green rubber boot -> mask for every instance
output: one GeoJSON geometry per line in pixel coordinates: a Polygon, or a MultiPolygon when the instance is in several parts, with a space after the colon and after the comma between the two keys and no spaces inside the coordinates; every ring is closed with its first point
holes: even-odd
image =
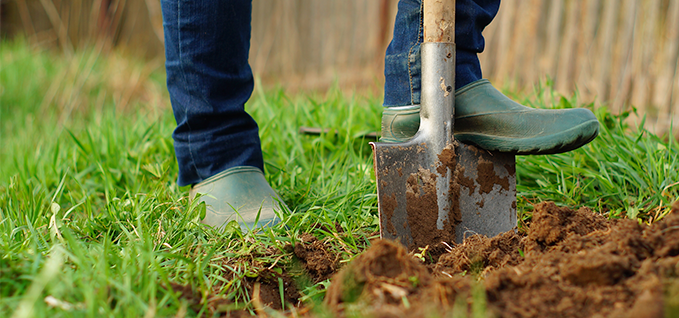
{"type": "MultiPolygon", "coordinates": [[[[522,155],[529,154],[550,154],[566,152],[576,149],[592,141],[598,134],[599,124],[594,114],[589,109],[535,109],[523,106],[509,99],[493,87],[486,79],[471,83],[456,91],[454,122],[454,134],[456,139],[462,142],[476,145],[486,150],[513,153],[522,155]]],[[[419,106],[387,107],[382,116],[382,142],[403,142],[412,137],[419,127],[419,106]]]]}
{"type": "Polygon", "coordinates": [[[206,203],[206,216],[201,222],[221,229],[232,220],[236,220],[242,228],[250,229],[275,226],[280,220],[276,214],[281,211],[283,207],[287,208],[280,198],[270,186],[266,180],[262,171],[256,167],[244,166],[239,166],[228,169],[193,186],[189,193],[192,200],[198,193],[203,194],[197,199],[206,203]]]}

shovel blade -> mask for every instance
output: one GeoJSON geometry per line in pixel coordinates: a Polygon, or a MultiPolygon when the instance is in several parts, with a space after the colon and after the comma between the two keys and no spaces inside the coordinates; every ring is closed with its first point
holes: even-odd
{"type": "Polygon", "coordinates": [[[381,237],[399,241],[411,250],[444,242],[450,243],[454,242],[461,243],[464,238],[474,234],[481,234],[491,237],[503,232],[512,230],[516,225],[515,166],[514,156],[509,154],[490,152],[452,140],[442,149],[431,151],[432,145],[428,144],[425,139],[416,137],[405,143],[372,143],[376,176],[381,237]]]}

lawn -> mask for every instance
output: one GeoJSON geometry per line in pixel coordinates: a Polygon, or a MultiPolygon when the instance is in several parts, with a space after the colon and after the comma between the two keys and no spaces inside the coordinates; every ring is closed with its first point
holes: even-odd
{"type": "MultiPolygon", "coordinates": [[[[246,108],[259,123],[267,178],[292,211],[283,216],[282,226],[244,235],[232,226],[221,232],[199,224],[205,207],[188,201],[187,189],[176,186],[177,166],[174,158],[171,134],[175,125],[165,87],[162,61],[142,62],[115,52],[103,54],[100,48],[81,49],[70,59],[20,41],[0,43],[0,296],[0,317],[126,317],[207,316],[240,309],[272,315],[304,313],[329,314],[322,304],[331,273],[351,262],[378,237],[377,202],[371,151],[364,134],[379,130],[381,96],[345,92],[335,87],[326,91],[289,94],[279,88],[258,86],[246,108]],[[314,245],[335,258],[325,272],[310,272],[309,263],[295,249],[314,245]],[[273,285],[283,312],[262,309],[261,301],[251,290],[273,285]],[[307,136],[299,133],[299,126],[329,128],[334,132],[307,136]],[[294,284],[298,303],[289,304],[286,293],[294,284]]],[[[679,194],[679,153],[674,137],[657,136],[624,121],[625,113],[615,116],[600,105],[581,105],[577,95],[564,97],[555,93],[548,80],[530,92],[511,96],[534,107],[593,107],[602,124],[600,137],[587,146],[566,154],[517,158],[517,181],[520,230],[528,224],[535,205],[544,200],[572,208],[586,207],[611,219],[630,218],[643,225],[664,219],[679,194]]],[[[485,315],[478,307],[472,314],[485,315]]]]}

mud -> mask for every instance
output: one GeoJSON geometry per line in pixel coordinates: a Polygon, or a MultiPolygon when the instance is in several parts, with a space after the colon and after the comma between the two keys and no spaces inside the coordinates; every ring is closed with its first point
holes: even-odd
{"type": "MultiPolygon", "coordinates": [[[[195,312],[200,312],[206,309],[210,316],[219,317],[251,317],[253,313],[264,314],[265,308],[279,311],[290,307],[290,305],[297,306],[303,305],[299,301],[300,293],[293,279],[284,273],[280,273],[268,268],[260,271],[256,277],[248,277],[242,283],[247,292],[251,302],[251,308],[247,308],[244,304],[236,305],[229,300],[223,297],[219,291],[220,287],[216,286],[214,292],[208,294],[206,298],[202,292],[193,288],[191,286],[172,283],[169,287],[188,303],[189,307],[195,312]],[[283,296],[279,293],[283,289],[283,296]],[[286,302],[284,307],[282,301],[286,302]]],[[[232,281],[235,277],[224,277],[232,281]]]]}
{"type": "Polygon", "coordinates": [[[256,309],[266,307],[278,310],[283,309],[282,300],[289,304],[297,304],[300,295],[298,290],[292,279],[288,276],[269,269],[265,269],[259,273],[257,277],[246,280],[246,288],[251,292],[250,294],[256,309]],[[281,283],[283,288],[283,298],[281,300],[280,289],[281,283]]]}
{"type": "Polygon", "coordinates": [[[500,185],[505,191],[508,191],[510,186],[508,177],[500,178],[496,173],[494,169],[494,165],[492,162],[480,161],[478,165],[478,174],[481,194],[486,194],[491,192],[496,184],[500,185]]]}
{"type": "Polygon", "coordinates": [[[474,288],[482,288],[485,293],[488,311],[498,317],[663,317],[679,294],[671,291],[679,289],[679,215],[676,211],[651,226],[641,225],[631,220],[609,220],[585,208],[574,210],[558,207],[552,203],[542,203],[535,206],[533,218],[526,233],[518,234],[511,231],[490,239],[482,236],[472,236],[442,254],[435,263],[425,264],[397,244],[386,241],[375,241],[371,247],[334,276],[324,303],[341,316],[345,311],[358,312],[369,316],[412,317],[440,316],[458,310],[469,310],[474,288]]]}
{"type": "Polygon", "coordinates": [[[406,190],[407,212],[407,220],[412,238],[412,244],[408,247],[412,250],[417,247],[426,246],[431,242],[450,241],[454,241],[455,237],[454,226],[450,216],[448,220],[444,220],[443,225],[443,229],[438,229],[437,223],[439,210],[436,187],[436,177],[431,171],[420,168],[417,174],[412,174],[407,180],[406,190]]]}
{"type": "Polygon", "coordinates": [[[392,236],[397,236],[398,234],[392,220],[393,215],[398,203],[396,199],[396,195],[392,193],[392,196],[384,196],[382,202],[383,210],[385,215],[387,219],[386,225],[386,229],[392,236]]]}
{"type": "Polygon", "coordinates": [[[447,169],[450,169],[452,171],[456,168],[457,164],[457,157],[455,153],[454,146],[449,145],[443,149],[441,153],[437,156],[438,158],[438,164],[437,171],[440,175],[444,175],[447,173],[447,169]]]}

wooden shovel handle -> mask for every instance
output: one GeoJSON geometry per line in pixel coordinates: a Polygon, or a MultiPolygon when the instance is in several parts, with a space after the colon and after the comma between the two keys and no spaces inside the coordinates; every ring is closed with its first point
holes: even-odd
{"type": "Polygon", "coordinates": [[[424,42],[441,42],[454,43],[455,37],[455,0],[424,0],[424,42]]]}

